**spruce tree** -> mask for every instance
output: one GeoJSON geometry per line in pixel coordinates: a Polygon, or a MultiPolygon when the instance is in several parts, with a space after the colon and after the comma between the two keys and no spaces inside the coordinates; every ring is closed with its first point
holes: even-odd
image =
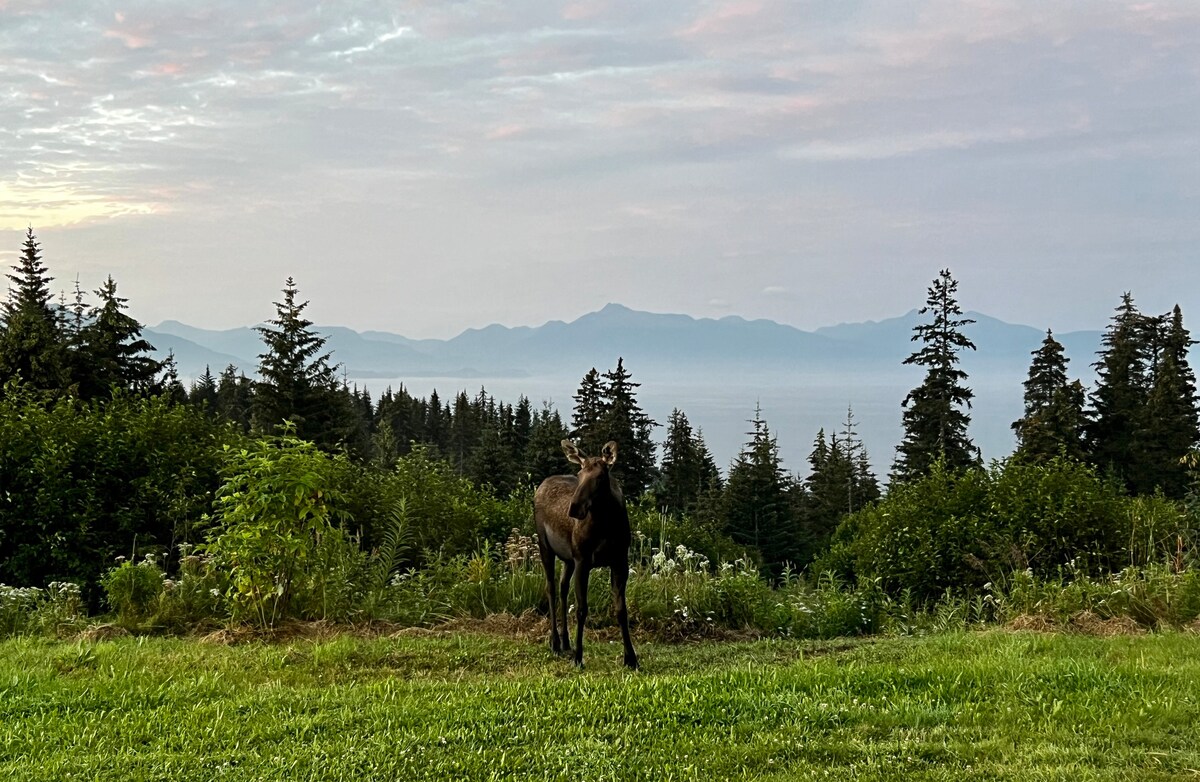
{"type": "Polygon", "coordinates": [[[1152,320],[1139,313],[1130,293],[1126,291],[1102,339],[1102,348],[1094,365],[1098,376],[1096,388],[1091,395],[1092,414],[1086,430],[1086,439],[1091,459],[1096,466],[1115,475],[1134,493],[1153,489],[1146,470],[1145,413],[1152,387],[1152,367],[1156,360],[1156,330],[1152,320]]]}
{"type": "Polygon", "coordinates": [[[922,384],[910,392],[903,402],[904,440],[896,447],[897,455],[892,472],[892,480],[904,482],[926,475],[934,463],[941,458],[950,469],[962,469],[980,464],[980,454],[968,436],[969,416],[964,409],[970,409],[973,391],[963,384],[967,376],[958,366],[960,352],[967,349],[975,350],[975,346],[960,330],[975,321],[965,318],[955,296],[958,283],[952,277],[949,269],[943,269],[929,289],[926,304],[919,312],[923,315],[932,314],[933,322],[915,325],[912,340],[923,345],[902,363],[925,367],[926,375],[922,384]]]}
{"type": "Polygon", "coordinates": [[[655,480],[656,457],[656,446],[651,437],[651,430],[658,424],[645,414],[636,399],[636,390],[641,384],[632,381],[630,372],[624,368],[623,359],[619,357],[617,367],[603,375],[603,412],[597,429],[606,442],[612,440],[617,442],[620,458],[612,471],[618,476],[627,497],[638,498],[655,480]]]}
{"type": "MultiPolygon", "coordinates": [[[[606,409],[602,380],[599,372],[593,367],[583,377],[579,388],[573,398],[575,403],[571,424],[571,437],[583,452],[589,454],[597,454],[609,438],[601,428],[606,409]]],[[[624,460],[624,452],[620,458],[624,460]]]]}
{"type": "Polygon", "coordinates": [[[254,393],[252,381],[239,371],[237,367],[230,363],[222,372],[219,378],[215,407],[218,416],[232,423],[243,432],[248,432],[251,424],[252,410],[252,402],[254,393]]]}
{"type": "Polygon", "coordinates": [[[1011,425],[1018,438],[1014,456],[1017,460],[1032,463],[1044,463],[1060,455],[1076,460],[1085,459],[1084,435],[1086,420],[1084,410],[1085,393],[1081,382],[1069,380],[1067,372],[1069,360],[1065,355],[1063,347],[1048,330],[1040,348],[1034,351],[1027,379],[1024,384],[1024,416],[1011,425]]]}
{"type": "Polygon", "coordinates": [[[795,563],[800,552],[797,530],[790,513],[787,490],[788,484],[779,456],[777,441],[762,418],[760,408],[756,408],[749,440],[731,465],[722,500],[724,531],[736,544],[752,548],[758,552],[764,565],[772,575],[779,575],[785,563],[795,563]]]}
{"type": "Polygon", "coordinates": [[[693,430],[685,414],[678,409],[674,409],[668,419],[666,437],[664,444],[659,486],[657,490],[659,504],[665,511],[678,514],[690,510],[704,492],[720,483],[720,475],[700,433],[693,430]]]}
{"type": "Polygon", "coordinates": [[[188,397],[190,403],[196,406],[205,408],[209,415],[215,415],[217,410],[218,388],[217,378],[211,372],[211,367],[207,365],[202,375],[193,381],[188,397]]]}
{"type": "Polygon", "coordinates": [[[1189,489],[1189,474],[1184,459],[1200,439],[1200,424],[1198,420],[1196,380],[1188,361],[1188,351],[1194,343],[1183,323],[1181,309],[1177,304],[1171,314],[1162,319],[1159,356],[1154,369],[1152,385],[1147,401],[1140,440],[1144,445],[1146,488],[1158,488],[1169,497],[1181,500],[1189,489]]]}
{"type": "Polygon", "coordinates": [[[546,477],[571,473],[571,466],[563,452],[561,441],[568,437],[568,431],[559,413],[547,404],[543,404],[542,409],[533,416],[530,436],[524,450],[523,467],[524,479],[536,486],[546,477]]]}
{"type": "Polygon", "coordinates": [[[56,392],[66,388],[69,381],[68,372],[67,337],[60,311],[52,304],[51,277],[41,259],[41,250],[30,227],[19,259],[6,276],[10,282],[8,296],[0,312],[0,387],[13,377],[19,377],[32,388],[56,392]]]}
{"type": "Polygon", "coordinates": [[[267,349],[259,356],[259,380],[255,386],[253,405],[253,424],[257,431],[271,433],[286,420],[295,426],[296,436],[330,448],[344,438],[344,415],[348,407],[342,399],[329,352],[321,352],[327,339],[318,334],[303,313],[309,302],[297,302],[297,289],[293,279],[288,276],[283,289],[283,301],[275,302],[276,317],[265,325],[256,327],[267,349]]]}
{"type": "Polygon", "coordinates": [[[81,361],[77,362],[79,375],[75,378],[82,398],[108,397],[115,388],[138,393],[147,393],[154,387],[157,377],[167,367],[149,355],[155,348],[141,336],[142,324],[126,313],[127,299],[117,295],[117,287],[113,278],[109,275],[101,288],[95,291],[100,303],[89,310],[87,322],[80,328],[78,349],[81,361]]]}

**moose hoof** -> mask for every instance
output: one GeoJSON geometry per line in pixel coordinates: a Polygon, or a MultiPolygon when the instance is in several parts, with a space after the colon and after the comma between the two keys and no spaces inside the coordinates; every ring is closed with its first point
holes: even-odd
{"type": "Polygon", "coordinates": [[[639,666],[638,660],[636,656],[631,655],[624,657],[624,664],[628,669],[633,670],[638,670],[639,666]]]}

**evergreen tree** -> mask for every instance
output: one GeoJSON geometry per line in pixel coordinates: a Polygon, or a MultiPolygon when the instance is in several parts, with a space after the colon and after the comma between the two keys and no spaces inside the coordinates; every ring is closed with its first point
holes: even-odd
{"type": "Polygon", "coordinates": [[[30,227],[18,262],[6,276],[10,282],[8,296],[0,312],[0,387],[11,378],[19,377],[32,388],[51,391],[63,390],[68,384],[68,360],[64,324],[58,309],[52,305],[51,278],[41,259],[40,247],[30,227]]]}
{"type": "Polygon", "coordinates": [[[851,513],[880,498],[878,481],[870,468],[866,449],[856,434],[852,408],[848,410],[843,430],[827,439],[823,429],[819,431],[809,458],[810,476],[797,489],[793,507],[799,521],[800,555],[798,564],[806,565],[822,553],[844,515],[851,513]]]}
{"type": "Polygon", "coordinates": [[[259,357],[259,381],[256,385],[253,403],[253,422],[255,430],[270,433],[286,420],[294,424],[297,436],[327,448],[335,445],[344,438],[348,406],[336,381],[330,352],[321,352],[327,339],[318,334],[303,313],[309,302],[297,302],[297,287],[290,276],[283,287],[283,302],[275,302],[276,318],[257,328],[267,349],[259,357]]]}
{"type": "Polygon", "coordinates": [[[1024,416],[1011,425],[1017,436],[1017,446],[1013,457],[1019,460],[1034,463],[1045,463],[1060,455],[1077,460],[1085,459],[1084,432],[1086,422],[1084,410],[1085,391],[1080,381],[1070,381],[1067,374],[1067,366],[1069,362],[1061,345],[1048,330],[1041,347],[1033,352],[1028,377],[1024,384],[1024,416]]]}
{"type": "Polygon", "coordinates": [[[142,324],[126,313],[127,299],[117,295],[117,285],[111,275],[95,293],[100,303],[89,311],[87,321],[79,331],[79,357],[76,380],[80,395],[84,398],[108,397],[114,389],[130,390],[136,393],[147,393],[154,387],[157,377],[167,366],[148,355],[155,348],[141,336],[142,324]]]}
{"type": "Polygon", "coordinates": [[[1146,407],[1140,441],[1144,444],[1145,472],[1148,483],[1161,490],[1169,497],[1180,499],[1186,495],[1189,485],[1189,474],[1184,459],[1200,439],[1200,424],[1198,420],[1196,380],[1188,361],[1188,351],[1194,343],[1183,323],[1181,310],[1177,304],[1171,314],[1161,320],[1160,350],[1146,407]]]}
{"type": "Polygon", "coordinates": [[[215,409],[218,416],[233,423],[243,432],[249,432],[252,413],[253,383],[231,363],[222,372],[218,381],[215,409]]]}
{"type": "Polygon", "coordinates": [[[568,437],[568,431],[558,412],[548,405],[544,404],[541,410],[534,415],[529,439],[525,448],[523,462],[523,472],[526,480],[533,485],[538,485],[547,476],[571,474],[571,467],[563,452],[561,441],[568,437]]]}
{"type": "Polygon", "coordinates": [[[731,466],[723,497],[724,532],[737,544],[757,550],[765,567],[774,575],[778,575],[786,562],[795,563],[799,553],[797,531],[790,513],[787,491],[788,485],[779,457],[777,441],[762,418],[760,408],[756,408],[749,440],[731,466]]]}
{"type": "Polygon", "coordinates": [[[636,398],[636,390],[641,384],[631,381],[631,374],[623,367],[623,359],[619,358],[616,368],[604,374],[603,394],[604,403],[598,431],[605,441],[617,441],[620,458],[612,471],[619,476],[626,497],[638,498],[654,482],[656,462],[655,454],[656,446],[651,437],[651,430],[658,424],[643,412],[636,398]]]}
{"type": "Polygon", "coordinates": [[[668,512],[682,513],[691,509],[702,494],[720,483],[720,476],[701,434],[693,430],[685,414],[675,408],[668,418],[666,438],[664,444],[659,486],[656,492],[659,505],[668,512]]]}
{"type": "MultiPolygon", "coordinates": [[[[575,403],[571,425],[571,437],[583,452],[589,454],[597,454],[610,437],[601,429],[606,410],[603,385],[600,374],[594,367],[582,378],[580,387],[573,398],[575,403]]],[[[622,461],[625,457],[624,452],[620,452],[622,461]]]]}
{"type": "Polygon", "coordinates": [[[509,446],[505,443],[499,430],[493,425],[487,425],[479,438],[479,444],[472,450],[469,473],[472,481],[478,487],[490,485],[497,495],[502,497],[510,494],[517,483],[516,470],[512,460],[509,446]]]}
{"type": "Polygon", "coordinates": [[[1152,387],[1152,367],[1156,360],[1155,351],[1156,336],[1150,336],[1156,330],[1150,320],[1139,312],[1130,293],[1126,291],[1103,337],[1099,360],[1094,364],[1098,377],[1096,389],[1091,395],[1092,415],[1085,434],[1092,461],[1101,469],[1111,471],[1133,492],[1152,490],[1153,484],[1146,472],[1144,429],[1145,412],[1152,387]]]}
{"type": "Polygon", "coordinates": [[[922,384],[910,392],[903,402],[904,439],[897,447],[897,456],[891,477],[897,481],[908,481],[927,474],[934,462],[941,458],[950,469],[962,469],[980,464],[980,454],[968,436],[969,416],[963,408],[970,409],[973,391],[962,384],[968,375],[958,367],[959,353],[967,349],[974,350],[975,346],[960,330],[975,321],[964,317],[955,296],[958,283],[947,269],[941,271],[929,289],[926,305],[918,312],[933,315],[933,322],[915,325],[912,341],[920,341],[922,346],[902,363],[926,367],[926,376],[922,384]]]}
{"type": "Polygon", "coordinates": [[[188,398],[190,403],[206,409],[210,415],[215,415],[217,411],[218,387],[217,379],[211,372],[210,366],[206,365],[204,373],[192,383],[188,398]]]}

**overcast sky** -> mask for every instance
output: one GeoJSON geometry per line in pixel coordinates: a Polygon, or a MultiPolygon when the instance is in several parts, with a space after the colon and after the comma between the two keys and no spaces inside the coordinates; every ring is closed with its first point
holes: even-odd
{"type": "Polygon", "coordinates": [[[285,277],[293,275],[316,322],[442,338],[484,324],[529,325],[578,316],[612,301],[647,310],[769,318],[803,327],[894,316],[920,304],[938,268],[952,268],[964,307],[1039,327],[1102,329],[1124,289],[1148,312],[1181,304],[1195,332],[1200,322],[1200,2],[1003,2],[999,0],[646,2],[272,2],[0,0],[0,263],[13,263],[28,225],[37,233],[57,288],[95,288],[110,273],[143,323],[172,318],[213,329],[247,325],[270,317],[285,277]]]}

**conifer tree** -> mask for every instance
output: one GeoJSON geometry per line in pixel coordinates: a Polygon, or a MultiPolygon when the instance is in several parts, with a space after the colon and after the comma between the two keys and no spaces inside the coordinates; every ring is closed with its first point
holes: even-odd
{"type": "Polygon", "coordinates": [[[1177,304],[1171,313],[1161,320],[1160,350],[1146,407],[1140,440],[1144,445],[1145,470],[1147,481],[1169,497],[1180,499],[1186,495],[1189,485],[1188,467],[1182,461],[1200,439],[1200,423],[1197,408],[1197,393],[1195,376],[1188,362],[1188,351],[1194,343],[1183,323],[1181,309],[1177,304]]]}
{"type": "Polygon", "coordinates": [[[967,349],[974,350],[975,346],[960,330],[975,321],[964,317],[955,295],[958,283],[952,277],[949,269],[943,269],[928,291],[926,305],[918,312],[933,315],[933,322],[915,325],[912,340],[921,342],[922,346],[902,363],[925,367],[926,375],[922,384],[910,392],[903,402],[904,439],[898,446],[892,476],[895,481],[908,481],[927,474],[934,463],[941,458],[950,469],[960,469],[978,465],[981,456],[968,436],[969,416],[963,408],[970,409],[973,391],[963,384],[967,376],[958,366],[960,352],[967,349]]]}
{"type": "Polygon", "coordinates": [[[253,383],[231,363],[222,372],[219,378],[215,409],[220,417],[231,422],[244,432],[249,431],[252,415],[253,383]]]}
{"type": "Polygon", "coordinates": [[[65,388],[69,382],[66,337],[63,320],[58,309],[52,305],[51,277],[41,259],[41,251],[33,231],[29,227],[19,260],[6,276],[10,282],[8,296],[0,312],[0,387],[10,379],[18,376],[32,388],[56,392],[65,388]]]}
{"type": "Polygon", "coordinates": [[[1070,381],[1067,374],[1068,359],[1065,355],[1063,347],[1048,330],[1041,347],[1033,352],[1028,377],[1024,384],[1024,416],[1011,425],[1018,438],[1014,456],[1018,460],[1033,463],[1044,463],[1060,455],[1077,460],[1085,459],[1084,435],[1086,420],[1084,410],[1085,392],[1080,381],[1070,381]]]}
{"type": "Polygon", "coordinates": [[[293,279],[288,276],[283,289],[283,301],[275,302],[276,317],[265,325],[256,327],[267,349],[259,357],[259,380],[255,387],[253,406],[254,429],[269,434],[286,420],[295,425],[297,436],[325,447],[332,447],[345,438],[347,406],[335,377],[335,368],[331,363],[331,353],[322,351],[327,339],[318,334],[303,313],[309,302],[297,302],[297,289],[293,279]]]}
{"type": "Polygon", "coordinates": [[[1156,338],[1152,320],[1139,313],[1130,293],[1125,292],[1102,339],[1102,348],[1094,365],[1098,374],[1097,386],[1091,395],[1092,415],[1086,430],[1086,439],[1092,462],[1101,469],[1109,471],[1123,481],[1129,490],[1135,492],[1152,490],[1153,484],[1145,470],[1145,413],[1151,390],[1156,338]]]}
{"type": "Polygon", "coordinates": [[[536,486],[547,476],[571,474],[571,467],[563,452],[561,441],[568,437],[568,431],[559,413],[547,404],[543,404],[542,409],[533,416],[530,436],[525,448],[523,462],[524,479],[536,486]]]}
{"type": "Polygon", "coordinates": [[[113,278],[109,275],[101,287],[95,291],[100,303],[90,309],[87,321],[79,331],[78,342],[77,382],[80,395],[84,398],[108,397],[114,388],[128,390],[138,393],[147,393],[153,388],[159,374],[167,367],[149,355],[155,348],[141,336],[142,324],[126,313],[127,299],[117,295],[117,287],[113,278]]]}
{"type": "Polygon", "coordinates": [[[760,408],[756,408],[749,440],[731,465],[723,496],[724,531],[735,543],[758,551],[767,569],[776,576],[787,562],[795,563],[799,552],[797,530],[790,513],[787,491],[788,483],[779,457],[777,441],[762,418],[760,408]]]}
{"type": "Polygon", "coordinates": [[[638,498],[655,480],[656,457],[656,446],[651,437],[651,430],[658,424],[645,414],[636,399],[636,390],[641,384],[632,381],[630,372],[624,368],[623,359],[619,357],[617,367],[603,375],[603,412],[597,430],[605,442],[612,440],[617,442],[620,458],[612,471],[618,476],[627,497],[638,498]]]}
{"type": "Polygon", "coordinates": [[[218,387],[217,379],[211,372],[210,366],[206,365],[204,372],[193,381],[188,397],[189,402],[197,406],[206,408],[209,415],[215,415],[217,411],[218,387]]]}
{"type": "Polygon", "coordinates": [[[573,398],[575,403],[571,424],[571,437],[584,453],[591,454],[598,453],[609,437],[601,430],[602,420],[606,411],[603,386],[600,374],[594,366],[583,377],[579,388],[573,398]]]}
{"type": "Polygon", "coordinates": [[[685,414],[680,409],[674,409],[668,419],[666,437],[664,444],[659,487],[657,491],[659,505],[668,512],[682,513],[692,508],[702,494],[720,483],[720,475],[700,433],[693,430],[685,414]]]}

